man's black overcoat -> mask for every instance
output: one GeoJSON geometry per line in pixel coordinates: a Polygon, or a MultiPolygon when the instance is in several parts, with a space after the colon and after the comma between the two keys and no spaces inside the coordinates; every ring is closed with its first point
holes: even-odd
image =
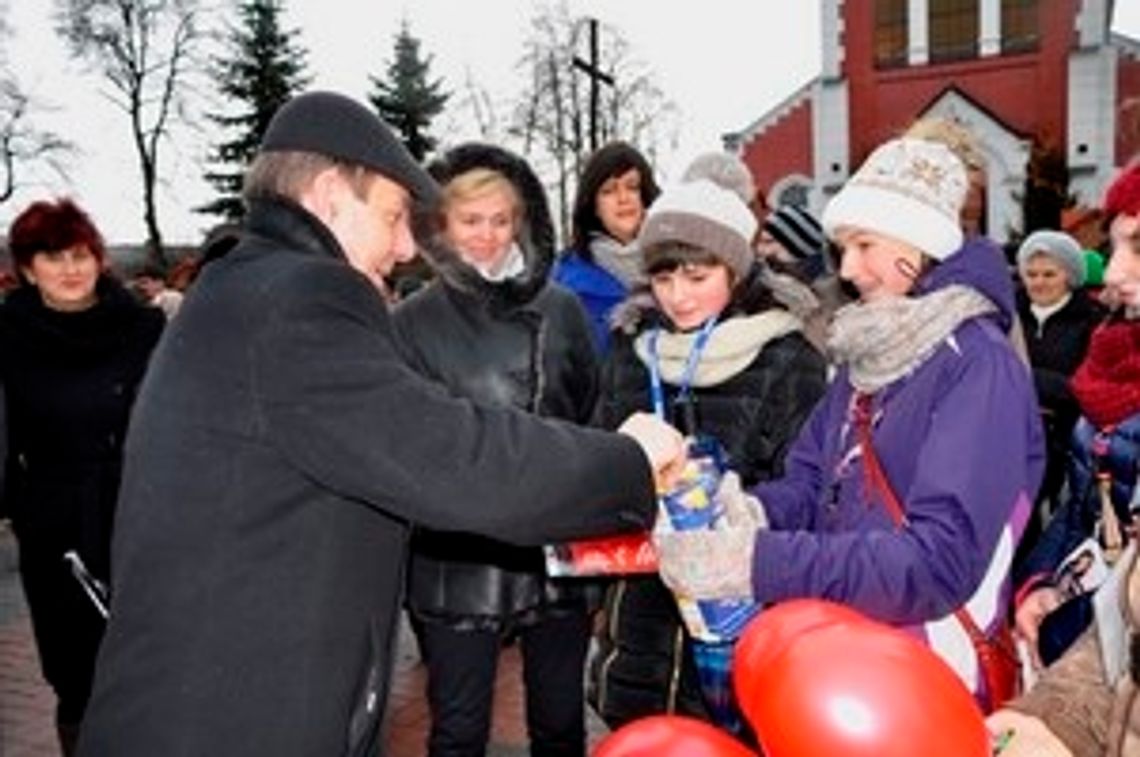
{"type": "Polygon", "coordinates": [[[155,354],[133,414],[114,541],[112,616],[98,664],[95,691],[81,737],[80,753],[88,757],[312,756],[374,754],[384,705],[411,522],[439,529],[468,530],[525,545],[648,526],[654,509],[651,472],[639,447],[627,438],[548,421],[514,411],[482,408],[451,396],[406,368],[394,352],[387,312],[373,285],[347,265],[336,242],[315,218],[287,201],[262,201],[252,207],[245,239],[226,257],[206,268],[155,354]]]}

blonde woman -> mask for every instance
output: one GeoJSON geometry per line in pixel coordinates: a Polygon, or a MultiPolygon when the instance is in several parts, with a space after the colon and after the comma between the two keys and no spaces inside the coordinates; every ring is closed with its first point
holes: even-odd
{"type": "MultiPolygon", "coordinates": [[[[547,280],[554,253],[553,231],[542,186],[525,161],[494,146],[468,143],[449,152],[432,169],[443,188],[440,236],[451,257],[442,261],[439,279],[398,307],[394,321],[409,362],[422,373],[445,384],[452,392],[486,404],[516,407],[544,416],[585,423],[590,416],[595,396],[596,366],[587,317],[574,295],[547,280]]],[[[582,678],[589,633],[586,599],[579,585],[557,584],[545,578],[540,548],[523,548],[477,536],[424,530],[414,534],[407,604],[418,629],[428,671],[428,695],[433,719],[428,748],[430,755],[483,755],[488,738],[497,657],[504,636],[517,633],[521,642],[528,728],[534,754],[575,755],[585,754],[582,678]]]]}

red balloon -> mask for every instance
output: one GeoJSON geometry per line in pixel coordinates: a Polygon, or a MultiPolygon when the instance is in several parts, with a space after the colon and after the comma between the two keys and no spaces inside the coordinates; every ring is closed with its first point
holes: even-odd
{"type": "Polygon", "coordinates": [[[811,629],[837,623],[853,623],[868,622],[867,618],[849,606],[817,599],[792,599],[777,604],[763,610],[746,628],[736,645],[733,662],[733,680],[738,706],[746,715],[762,699],[768,696],[766,688],[762,683],[764,673],[789,644],[811,629]]]}
{"type": "Polygon", "coordinates": [[[856,622],[841,621],[808,629],[786,645],[766,669],[754,673],[755,696],[745,711],[767,757],[804,757],[842,755],[849,757],[899,757],[920,754],[926,757],[988,757],[991,753],[990,739],[979,707],[953,670],[925,645],[898,630],[865,618],[856,622]]]}
{"type": "Polygon", "coordinates": [[[593,753],[594,757],[756,757],[756,754],[726,733],[705,722],[683,716],[655,715],[634,721],[622,727],[605,738],[593,753]]]}

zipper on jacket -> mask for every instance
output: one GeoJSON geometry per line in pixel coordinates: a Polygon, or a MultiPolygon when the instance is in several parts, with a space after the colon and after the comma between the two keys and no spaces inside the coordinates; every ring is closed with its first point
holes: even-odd
{"type": "Polygon", "coordinates": [[[543,399],[546,387],[545,362],[545,353],[547,337],[547,330],[546,319],[539,316],[539,321],[535,333],[534,353],[532,359],[534,378],[534,383],[531,412],[536,415],[541,415],[543,399]]]}
{"type": "Polygon", "coordinates": [[[613,609],[608,619],[609,633],[613,646],[611,650],[606,656],[599,667],[597,705],[599,713],[604,715],[605,711],[607,682],[609,669],[618,656],[619,649],[617,632],[620,614],[620,609],[627,582],[623,579],[618,581],[615,587],[613,609]]]}

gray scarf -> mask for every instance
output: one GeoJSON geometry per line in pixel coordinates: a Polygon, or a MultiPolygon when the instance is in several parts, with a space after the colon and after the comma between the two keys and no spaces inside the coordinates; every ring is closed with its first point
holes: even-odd
{"type": "Polygon", "coordinates": [[[772,291],[774,298],[800,319],[806,320],[820,310],[821,303],[818,297],[810,287],[788,274],[776,272],[766,265],[761,268],[761,278],[765,285],[772,291]]]}
{"type": "Polygon", "coordinates": [[[641,269],[641,259],[640,250],[635,241],[624,245],[606,234],[595,234],[590,238],[589,247],[594,259],[602,268],[615,277],[628,289],[647,281],[641,269]]]}
{"type": "Polygon", "coordinates": [[[997,310],[992,302],[974,289],[959,285],[954,285],[920,297],[895,297],[868,303],[853,303],[838,310],[833,319],[828,338],[828,350],[834,362],[848,365],[852,385],[859,391],[873,392],[910,373],[928,359],[936,350],[964,321],[997,310]]]}

